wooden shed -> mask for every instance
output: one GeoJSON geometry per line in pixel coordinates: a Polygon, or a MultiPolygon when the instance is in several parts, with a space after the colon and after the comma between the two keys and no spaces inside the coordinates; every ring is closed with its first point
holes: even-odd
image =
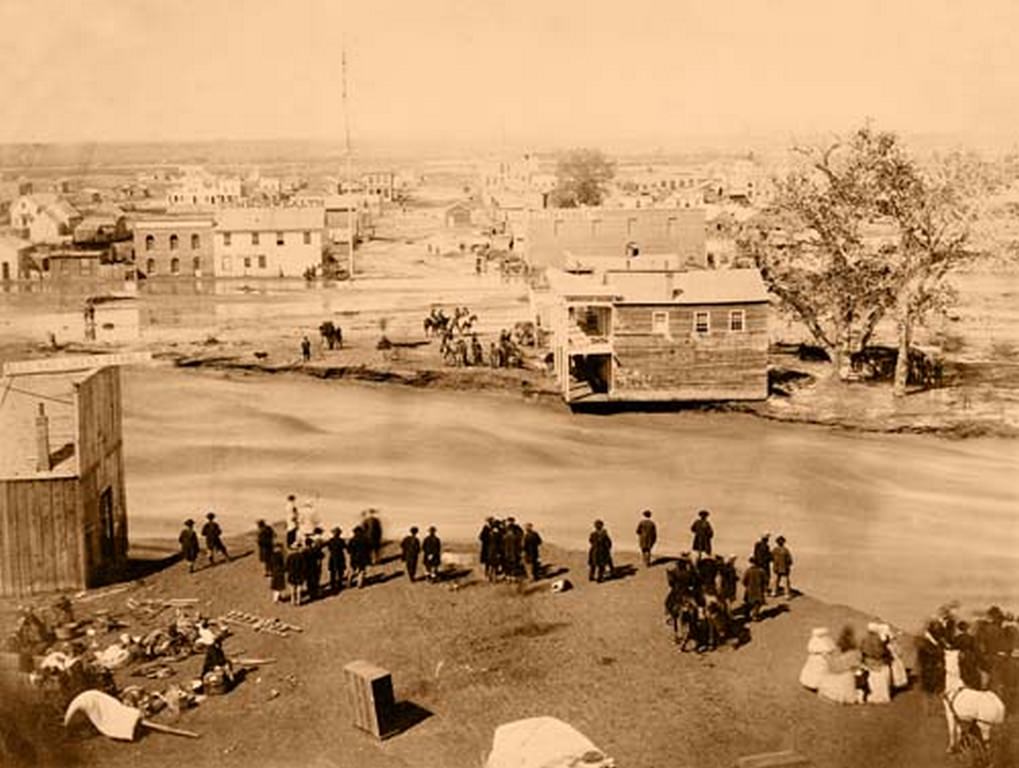
{"type": "Polygon", "coordinates": [[[70,371],[47,372],[44,366],[40,372],[7,374],[0,379],[0,513],[0,596],[20,596],[63,589],[79,589],[99,585],[122,574],[127,563],[128,541],[122,446],[121,382],[118,367],[70,371]]]}

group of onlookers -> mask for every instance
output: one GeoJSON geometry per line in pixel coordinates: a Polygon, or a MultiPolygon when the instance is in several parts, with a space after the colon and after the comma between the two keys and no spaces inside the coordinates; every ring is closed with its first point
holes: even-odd
{"type": "Polygon", "coordinates": [[[528,521],[522,528],[511,515],[503,520],[490,516],[486,520],[478,536],[480,546],[479,560],[483,567],[486,578],[491,582],[502,580],[519,580],[526,577],[528,569],[533,582],[539,580],[543,574],[540,551],[543,542],[540,535],[528,521]]]}

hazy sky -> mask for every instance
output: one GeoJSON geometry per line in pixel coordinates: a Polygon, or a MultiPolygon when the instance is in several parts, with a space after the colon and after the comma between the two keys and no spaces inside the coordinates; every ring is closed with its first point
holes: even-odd
{"type": "Polygon", "coordinates": [[[471,144],[668,143],[677,137],[847,130],[870,116],[880,126],[907,132],[974,134],[1012,141],[1019,131],[1019,3],[1014,0],[851,0],[661,1],[541,0],[345,0],[0,0],[0,141],[256,138],[343,138],[340,49],[347,45],[352,128],[355,141],[421,140],[471,144]]]}

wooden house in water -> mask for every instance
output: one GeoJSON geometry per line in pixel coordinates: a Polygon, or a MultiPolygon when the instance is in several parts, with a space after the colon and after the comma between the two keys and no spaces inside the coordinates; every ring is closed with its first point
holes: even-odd
{"type": "Polygon", "coordinates": [[[546,274],[548,285],[538,316],[550,331],[555,375],[566,403],[753,400],[766,398],[769,299],[757,269],[691,270],[629,268],[625,267],[575,273],[549,269],[546,274]]]}
{"type": "Polygon", "coordinates": [[[122,443],[121,383],[118,367],[50,372],[42,365],[40,372],[6,375],[0,379],[0,596],[19,596],[62,589],[80,589],[100,584],[121,574],[127,563],[128,542],[122,443]]]}

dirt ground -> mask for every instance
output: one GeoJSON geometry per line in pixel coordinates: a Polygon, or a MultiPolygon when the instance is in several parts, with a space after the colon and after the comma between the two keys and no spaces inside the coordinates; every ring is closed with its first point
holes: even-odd
{"type": "MultiPolygon", "coordinates": [[[[305,632],[284,639],[237,627],[225,645],[229,656],[274,657],[278,662],[254,671],[230,694],[211,698],[181,715],[176,725],[201,733],[199,741],[152,733],[133,743],[112,742],[83,727],[66,736],[63,762],[86,765],[297,766],[420,766],[480,768],[497,724],[520,718],[549,714],[573,724],[627,768],[670,766],[731,766],[739,756],[791,748],[810,758],[815,766],[957,766],[944,753],[946,731],[940,707],[927,709],[923,695],[914,689],[896,696],[891,705],[842,707],[824,702],[796,683],[811,627],[864,626],[867,617],[849,608],[824,604],[808,596],[775,602],[775,616],[751,626],[752,640],[742,648],[701,655],[678,652],[664,619],[665,566],[639,567],[633,557],[616,558],[626,575],[604,584],[588,583],[583,555],[547,548],[545,559],[551,572],[567,576],[577,588],[562,594],[551,594],[548,580],[531,585],[487,584],[475,569],[446,584],[408,583],[396,561],[378,567],[375,583],[300,607],[273,606],[258,561],[251,555],[189,574],[184,563],[174,564],[124,593],[79,605],[79,613],[104,607],[122,611],[127,597],[198,597],[204,613],[213,617],[234,608],[299,624],[305,632]],[[358,658],[390,670],[407,729],[381,743],[353,727],[342,668],[358,658]]],[[[1002,766],[1016,760],[1016,727],[1013,719],[1002,733],[1010,740],[1002,766]]],[[[178,664],[180,680],[190,679],[200,669],[200,656],[178,664]]],[[[252,540],[227,542],[239,552],[252,540]]],[[[147,627],[136,622],[127,631],[140,632],[147,627]]],[[[151,688],[171,681],[141,681],[151,688]]]]}

